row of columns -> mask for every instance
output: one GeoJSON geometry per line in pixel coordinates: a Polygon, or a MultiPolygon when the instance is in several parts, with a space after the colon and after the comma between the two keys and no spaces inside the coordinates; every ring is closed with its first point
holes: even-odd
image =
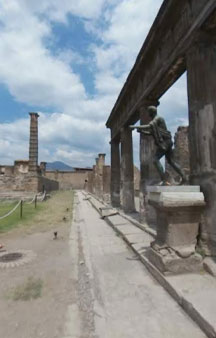
{"type": "Polygon", "coordinates": [[[112,140],[111,143],[111,202],[114,207],[120,207],[121,203],[124,211],[127,212],[131,212],[135,211],[134,196],[134,176],[133,155],[133,151],[132,132],[129,128],[124,128],[121,132],[121,140],[112,140]],[[121,187],[122,189],[122,203],[121,202],[121,195],[120,197],[121,187]],[[122,187],[121,186],[121,180],[122,182],[122,187]],[[121,147],[119,146],[121,142],[121,147]]]}
{"type": "MultiPolygon", "coordinates": [[[[111,202],[114,207],[122,207],[125,212],[130,213],[135,211],[134,194],[134,172],[132,131],[127,126],[121,130],[120,138],[111,141],[111,202]],[[122,190],[122,202],[121,199],[121,188],[122,190]],[[120,186],[122,181],[122,187],[120,186]]],[[[146,184],[150,185],[157,175],[156,171],[151,160],[152,158],[152,152],[154,148],[154,143],[152,138],[147,138],[140,134],[140,220],[143,221],[146,219],[146,210],[147,206],[146,193],[146,184]]],[[[140,124],[146,124],[150,122],[147,117],[147,107],[150,105],[158,105],[158,101],[145,101],[140,107],[140,124]]]]}
{"type": "MultiPolygon", "coordinates": [[[[204,217],[201,226],[200,240],[205,248],[205,252],[216,256],[216,226],[215,222],[216,214],[216,96],[215,92],[216,88],[216,36],[215,31],[211,32],[201,32],[197,36],[196,43],[191,47],[186,56],[188,92],[189,116],[189,142],[190,158],[191,184],[196,184],[200,185],[205,197],[207,205],[204,217]]],[[[123,205],[123,209],[128,212],[132,211],[134,207],[133,168],[132,133],[126,126],[118,139],[111,140],[111,202],[114,207],[120,206],[120,174],[122,174],[123,205]],[[120,142],[121,144],[121,155],[120,152],[120,142]]],[[[151,140],[141,135],[140,140],[140,162],[141,166],[140,199],[140,207],[141,219],[145,219],[147,205],[145,200],[146,196],[146,185],[150,184],[154,174],[154,168],[151,160],[154,144],[150,144],[151,140]]],[[[141,124],[145,124],[149,122],[147,119],[146,108],[151,104],[157,105],[157,102],[144,102],[140,108],[140,120],[141,124]]]]}

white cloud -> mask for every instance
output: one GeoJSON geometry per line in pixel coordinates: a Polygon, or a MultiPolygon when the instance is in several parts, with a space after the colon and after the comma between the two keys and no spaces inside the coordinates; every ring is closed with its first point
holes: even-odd
{"type": "MultiPolygon", "coordinates": [[[[10,92],[17,101],[41,107],[53,107],[57,113],[46,115],[42,113],[39,120],[40,142],[40,159],[48,161],[62,159],[72,165],[89,165],[94,162],[97,152],[109,152],[109,132],[105,127],[105,123],[127,76],[135,61],[136,57],[163,0],[79,0],[45,0],[41,1],[29,0],[3,0],[0,4],[0,82],[6,85],[10,92]],[[89,33],[97,35],[97,43],[87,45],[85,60],[75,48],[58,50],[54,53],[49,49],[55,47],[55,40],[52,29],[53,23],[58,22],[67,25],[70,14],[82,20],[85,28],[89,33]],[[89,67],[93,73],[95,96],[91,95],[87,92],[80,76],[73,68],[74,64],[89,67]]],[[[21,119],[9,124],[0,124],[0,131],[1,138],[0,149],[1,162],[9,163],[18,157],[28,157],[29,121],[21,119]]],[[[175,109],[175,124],[179,118],[185,118],[186,105],[181,103],[186,101],[185,92],[185,83],[182,79],[174,89],[175,95],[168,93],[162,101],[161,107],[165,112],[165,116],[170,120],[172,115],[171,108],[175,109]]]]}

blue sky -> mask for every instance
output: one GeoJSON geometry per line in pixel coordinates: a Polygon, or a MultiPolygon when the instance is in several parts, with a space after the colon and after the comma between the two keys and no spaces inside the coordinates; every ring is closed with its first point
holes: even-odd
{"type": "MultiPolygon", "coordinates": [[[[11,164],[16,159],[28,159],[29,118],[28,111],[39,111],[39,161],[51,161],[60,160],[74,166],[90,166],[94,164],[94,160],[98,153],[105,152],[109,162],[109,131],[105,127],[105,123],[150,28],[163,0],[96,0],[92,1],[88,0],[45,0],[41,1],[29,0],[2,0],[0,6],[0,164],[11,164]]],[[[174,132],[178,125],[187,123],[187,111],[186,80],[184,75],[176,84],[161,100],[160,111],[166,118],[170,129],[174,132]]],[[[138,165],[138,135],[134,133],[135,161],[138,165]]]]}

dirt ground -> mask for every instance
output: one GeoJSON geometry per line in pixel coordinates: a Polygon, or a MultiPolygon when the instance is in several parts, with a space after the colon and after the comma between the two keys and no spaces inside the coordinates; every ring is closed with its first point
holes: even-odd
{"type": "Polygon", "coordinates": [[[64,326],[67,310],[67,306],[72,303],[75,296],[73,291],[76,287],[73,287],[74,283],[71,273],[71,257],[69,253],[69,234],[71,225],[72,207],[72,193],[66,192],[55,196],[48,201],[48,208],[36,216],[31,224],[19,227],[10,232],[0,236],[0,241],[8,251],[25,250],[32,250],[37,256],[30,262],[14,268],[0,268],[0,336],[7,338],[58,338],[64,336],[64,326]],[[54,241],[54,231],[58,231],[58,239],[54,241]]]}

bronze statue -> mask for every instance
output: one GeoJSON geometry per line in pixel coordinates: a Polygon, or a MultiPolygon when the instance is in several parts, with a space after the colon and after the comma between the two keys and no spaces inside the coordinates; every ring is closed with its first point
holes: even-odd
{"type": "Polygon", "coordinates": [[[157,108],[154,106],[148,106],[148,112],[151,119],[150,123],[146,125],[134,126],[129,126],[130,129],[137,129],[137,131],[145,135],[149,136],[153,136],[156,146],[156,151],[154,155],[153,162],[160,176],[162,182],[159,184],[164,185],[168,185],[170,184],[166,181],[165,172],[159,160],[164,156],[166,157],[167,161],[172,168],[180,175],[181,179],[180,185],[186,183],[186,177],[180,166],[174,161],[173,155],[173,151],[172,147],[173,145],[171,133],[167,129],[167,127],[164,119],[157,115],[157,108]]]}

